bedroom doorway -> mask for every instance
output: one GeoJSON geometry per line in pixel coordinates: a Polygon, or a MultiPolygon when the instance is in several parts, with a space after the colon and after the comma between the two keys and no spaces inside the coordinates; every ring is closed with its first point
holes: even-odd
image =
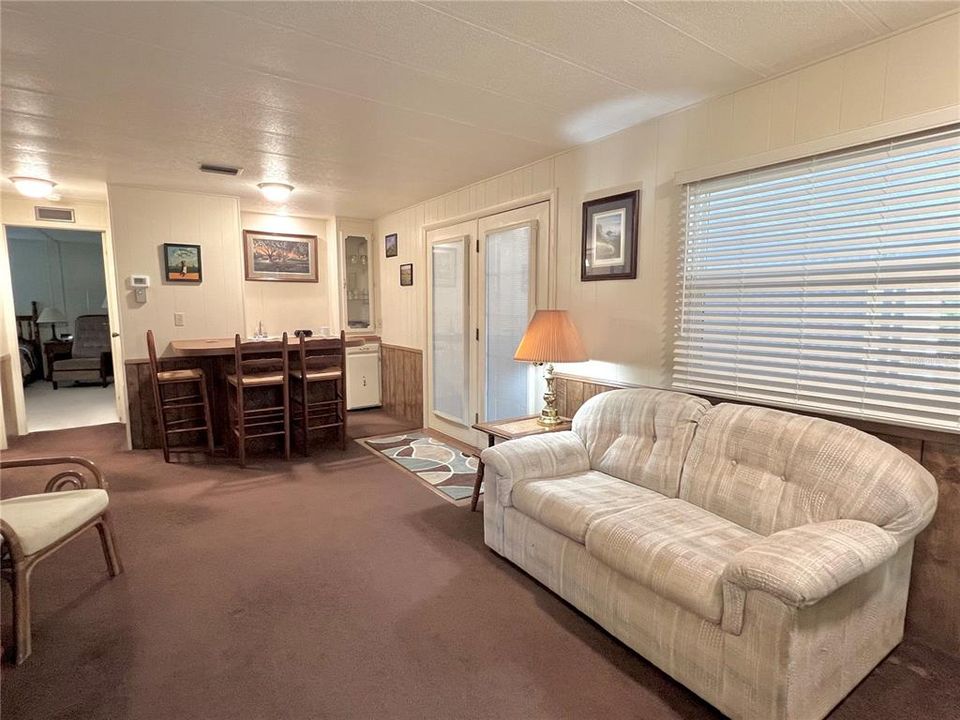
{"type": "Polygon", "coordinates": [[[119,422],[111,349],[111,326],[107,304],[107,286],[102,232],[8,225],[5,230],[9,260],[27,433],[119,422]]]}

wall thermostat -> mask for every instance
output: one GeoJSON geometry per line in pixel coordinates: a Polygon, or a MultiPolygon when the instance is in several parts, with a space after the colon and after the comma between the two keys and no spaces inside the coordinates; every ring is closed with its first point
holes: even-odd
{"type": "Polygon", "coordinates": [[[128,285],[133,291],[134,298],[137,303],[146,303],[146,289],[150,287],[150,278],[146,275],[130,275],[127,280],[128,285]]]}

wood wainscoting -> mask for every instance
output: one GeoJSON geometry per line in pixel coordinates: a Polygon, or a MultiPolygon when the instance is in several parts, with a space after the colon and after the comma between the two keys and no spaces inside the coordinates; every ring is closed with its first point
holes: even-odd
{"type": "Polygon", "coordinates": [[[409,421],[412,426],[420,429],[423,425],[423,354],[421,350],[405,347],[386,344],[381,344],[381,386],[383,410],[390,415],[409,421]]]}
{"type": "MultiPolygon", "coordinates": [[[[858,428],[893,445],[919,462],[936,478],[939,491],[939,503],[933,522],[917,537],[906,621],[906,631],[911,637],[954,654],[960,655],[960,436],[949,433],[849,419],[822,414],[818,416],[858,428]]],[[[613,389],[638,386],[604,382],[558,373],[555,385],[558,410],[564,417],[572,417],[582,404],[597,394],[613,389]]],[[[712,403],[735,402],[719,398],[703,396],[712,403]]]]}

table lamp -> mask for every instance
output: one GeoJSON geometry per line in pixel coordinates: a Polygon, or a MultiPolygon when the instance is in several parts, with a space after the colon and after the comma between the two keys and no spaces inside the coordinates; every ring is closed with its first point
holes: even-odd
{"type": "Polygon", "coordinates": [[[589,359],[581,339],[566,310],[537,310],[531,320],[514,356],[514,360],[530,362],[537,366],[546,364],[545,377],[547,389],[543,397],[545,404],[537,423],[546,427],[557,426],[561,421],[555,403],[553,362],[582,362],[589,359]]]}
{"type": "Polygon", "coordinates": [[[57,324],[63,324],[68,321],[61,311],[55,308],[47,306],[43,308],[37,319],[37,325],[49,324],[51,327],[52,339],[55,340],[59,339],[57,334],[56,327],[57,324]]]}

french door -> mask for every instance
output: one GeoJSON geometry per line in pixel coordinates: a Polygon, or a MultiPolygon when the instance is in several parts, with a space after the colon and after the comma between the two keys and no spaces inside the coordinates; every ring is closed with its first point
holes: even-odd
{"type": "Polygon", "coordinates": [[[470,428],[475,422],[499,420],[534,413],[543,387],[539,375],[531,365],[514,361],[513,354],[536,307],[546,307],[547,245],[550,218],[548,201],[427,232],[428,322],[428,426],[472,445],[483,446],[484,436],[470,428]]]}

